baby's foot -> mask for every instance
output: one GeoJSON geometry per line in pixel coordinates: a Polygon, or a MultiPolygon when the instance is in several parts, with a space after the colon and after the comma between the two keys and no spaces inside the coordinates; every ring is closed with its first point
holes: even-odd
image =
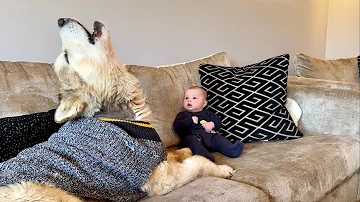
{"type": "Polygon", "coordinates": [[[240,156],[240,155],[244,148],[244,143],[238,140],[236,140],[236,142],[232,145],[233,157],[231,158],[235,158],[239,156],[240,156]]]}

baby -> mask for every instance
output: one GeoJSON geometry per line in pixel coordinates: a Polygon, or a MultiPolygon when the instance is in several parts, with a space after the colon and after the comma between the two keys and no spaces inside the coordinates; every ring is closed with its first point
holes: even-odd
{"type": "Polygon", "coordinates": [[[173,124],[174,129],[180,137],[183,146],[190,148],[194,155],[201,155],[215,162],[215,159],[211,152],[219,152],[229,157],[234,158],[238,157],[241,153],[244,147],[244,144],[238,140],[233,144],[226,138],[215,133],[221,128],[221,119],[209,110],[204,110],[204,108],[207,104],[207,93],[202,87],[194,86],[186,90],[183,102],[183,106],[185,110],[177,114],[173,124]]]}

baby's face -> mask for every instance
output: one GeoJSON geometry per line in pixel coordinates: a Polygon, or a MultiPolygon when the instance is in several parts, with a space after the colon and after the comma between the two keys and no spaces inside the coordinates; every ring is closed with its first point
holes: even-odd
{"type": "Polygon", "coordinates": [[[198,112],[203,110],[203,109],[206,105],[206,99],[202,91],[198,89],[190,89],[186,91],[185,96],[183,102],[183,106],[186,111],[194,112],[198,112]]]}

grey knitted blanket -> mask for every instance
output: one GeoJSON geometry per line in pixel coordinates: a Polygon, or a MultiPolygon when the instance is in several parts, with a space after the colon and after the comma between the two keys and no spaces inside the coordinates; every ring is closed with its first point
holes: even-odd
{"type": "MultiPolygon", "coordinates": [[[[51,136],[48,141],[38,144],[33,147],[23,150],[18,156],[0,164],[0,186],[23,181],[40,181],[57,187],[79,196],[93,198],[101,200],[119,201],[123,202],[128,201],[136,201],[147,195],[138,189],[147,179],[157,165],[166,158],[166,150],[159,137],[153,128],[145,127],[134,124],[128,123],[126,132],[123,127],[117,125],[116,121],[108,122],[101,121],[95,118],[83,118],[69,121],[62,126],[59,131],[51,136]]],[[[127,124],[122,122],[120,125],[127,124]]]]}

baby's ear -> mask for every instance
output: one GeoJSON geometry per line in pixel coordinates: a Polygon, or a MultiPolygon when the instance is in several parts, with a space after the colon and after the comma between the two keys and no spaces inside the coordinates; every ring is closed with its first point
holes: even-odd
{"type": "Polygon", "coordinates": [[[82,101],[78,98],[75,98],[71,99],[61,100],[59,107],[56,109],[55,116],[55,122],[59,123],[63,123],[67,121],[75,118],[81,116],[81,115],[84,111],[87,105],[86,103],[82,101]]]}
{"type": "Polygon", "coordinates": [[[209,103],[207,102],[209,101],[205,100],[203,106],[204,107],[209,103]]]}

